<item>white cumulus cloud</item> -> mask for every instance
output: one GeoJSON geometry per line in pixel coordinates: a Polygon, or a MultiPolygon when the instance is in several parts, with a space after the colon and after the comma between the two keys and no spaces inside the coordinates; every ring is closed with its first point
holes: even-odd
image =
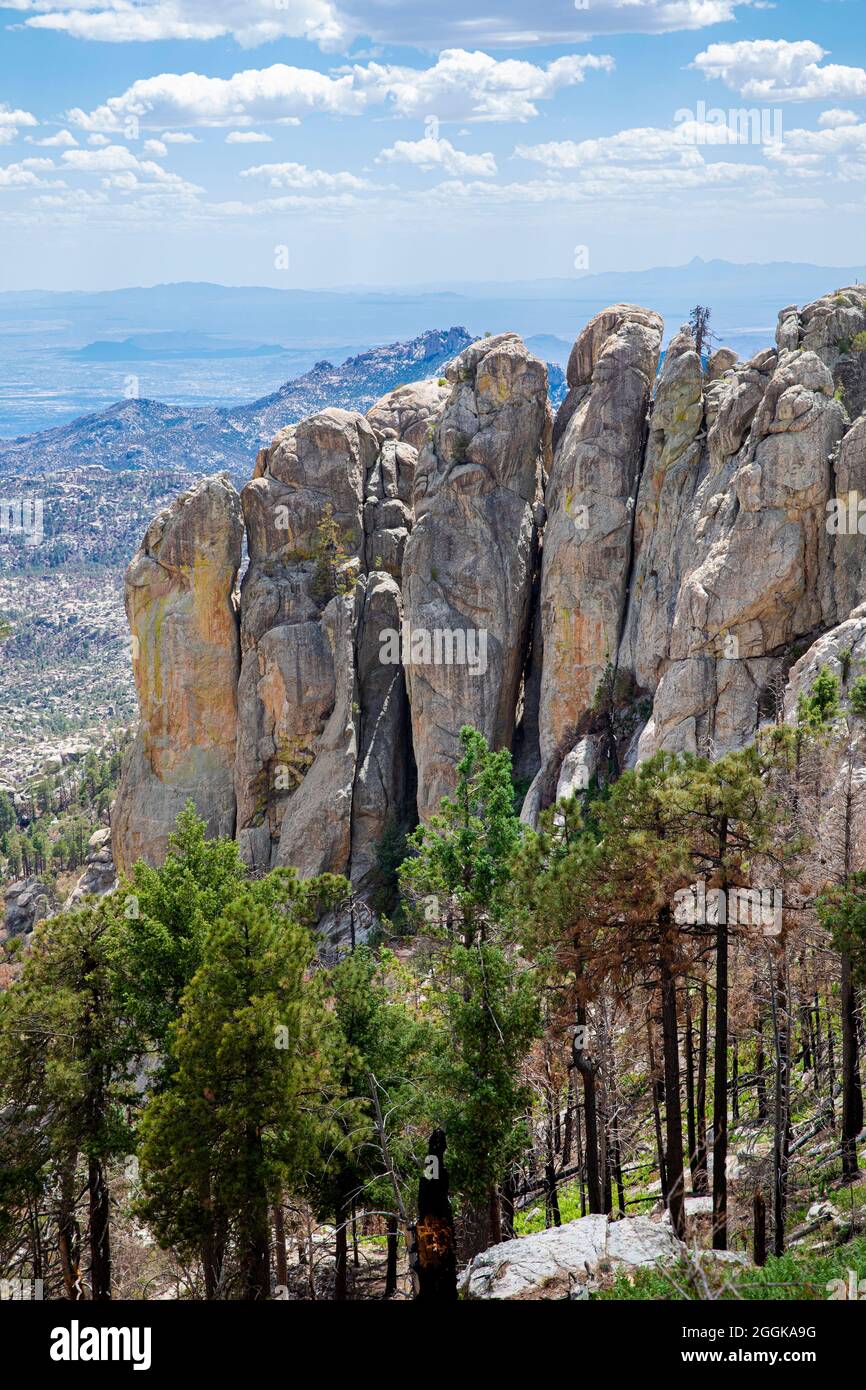
{"type": "Polygon", "coordinates": [[[549,0],[541,7],[536,0],[489,0],[480,11],[468,12],[465,0],[401,0],[400,5],[374,0],[248,0],[7,0],[7,6],[27,12],[26,27],[63,32],[78,39],[104,42],[205,41],[229,36],[245,48],[286,38],[308,38],[327,50],[347,51],[355,38],[362,36],[381,43],[412,44],[432,52],[452,45],[485,44],[493,48],[574,43],[595,35],[626,33],[661,33],[697,29],[732,20],[751,0],[596,0],[578,7],[573,0],[549,0]]]}
{"type": "Polygon", "coordinates": [[[109,145],[100,149],[88,150],[68,150],[62,156],[63,169],[76,172],[103,175],[106,185],[123,189],[135,187],[140,183],[162,186],[165,191],[186,195],[192,195],[202,192],[199,188],[164,168],[153,160],[141,160],[127,146],[109,145]]]}
{"type": "Polygon", "coordinates": [[[310,169],[299,163],[272,163],[247,168],[241,171],[241,177],[266,179],[270,187],[277,189],[291,189],[307,191],[356,191],[373,187],[369,182],[345,171],[333,173],[318,169],[310,169]]]}
{"type": "Polygon", "coordinates": [[[77,146],[78,142],[71,132],[65,129],[62,129],[53,135],[39,140],[33,140],[33,143],[41,147],[72,148],[77,146]]]}
{"type": "Polygon", "coordinates": [[[357,88],[372,104],[386,103],[398,115],[425,120],[431,115],[440,121],[505,120],[523,121],[538,115],[536,102],[552,98],[558,91],[584,82],[587,72],[612,72],[615,61],[608,55],[569,54],[542,66],[518,59],[497,59],[484,52],[450,48],[441,53],[435,64],[425,70],[372,62],[350,68],[357,88]]]}
{"type": "Polygon", "coordinates": [[[324,111],[342,115],[361,114],[366,99],[354,89],[352,76],[346,75],[334,78],[315,71],[276,64],[268,68],[241,71],[228,78],[209,77],[199,73],[166,73],[135,81],[126,91],[88,113],[76,108],[68,114],[72,124],[87,131],[118,132],[131,117],[150,128],[173,124],[192,126],[250,125],[301,112],[324,111]]]}
{"type": "Polygon", "coordinates": [[[67,116],[72,125],[87,132],[119,133],[130,120],[153,130],[164,126],[256,128],[267,122],[294,123],[300,114],[325,113],[337,116],[359,116],[375,108],[385,108],[397,115],[426,121],[432,115],[437,121],[524,121],[539,114],[537,103],[584,81],[588,72],[611,73],[614,59],[606,55],[571,54],[543,66],[516,59],[499,60],[481,51],[445,50],[431,66],[419,68],[373,62],[342,68],[332,75],[281,64],[238,72],[228,78],[209,77],[199,73],[165,73],[138,81],[90,112],[75,107],[67,116]]]}
{"type": "Polygon", "coordinates": [[[459,177],[494,177],[498,171],[493,153],[471,154],[455,148],[447,139],[427,137],[417,141],[396,141],[392,146],[381,151],[377,162],[410,164],[425,171],[437,169],[459,177]]]}
{"type": "Polygon", "coordinates": [[[614,134],[578,142],[566,141],[517,146],[514,153],[517,157],[540,164],[551,170],[572,170],[613,164],[634,166],[668,164],[685,166],[703,163],[699,146],[738,144],[736,132],[726,126],[690,121],[672,128],[641,128],[627,129],[614,134]]]}
{"type": "Polygon", "coordinates": [[[738,42],[713,44],[695,57],[692,66],[709,78],[720,79],[747,99],[761,101],[799,101],[845,99],[866,97],[866,72],[863,68],[823,63],[828,52],[811,40],[743,40],[738,42]]]}
{"type": "Polygon", "coordinates": [[[855,125],[859,124],[859,118],[854,112],[837,108],[833,108],[821,113],[818,119],[818,125],[822,128],[834,128],[855,125]]]}
{"type": "Polygon", "coordinates": [[[840,124],[817,130],[795,129],[787,131],[782,146],[766,149],[767,157],[774,163],[784,167],[789,174],[798,174],[805,177],[834,179],[844,183],[866,178],[866,121],[853,124],[840,124]]]}
{"type": "Polygon", "coordinates": [[[62,186],[62,181],[48,180],[42,177],[44,173],[55,169],[54,162],[49,158],[33,157],[0,168],[0,189],[7,188],[62,186]]]}
{"type": "Polygon", "coordinates": [[[345,38],[345,30],[330,0],[289,0],[283,5],[271,0],[78,0],[10,0],[13,8],[34,12],[24,21],[25,27],[62,32],[79,39],[110,43],[149,42],[172,40],[206,41],[229,36],[245,47],[286,38],[307,38],[328,46],[345,38]]]}
{"type": "Polygon", "coordinates": [[[6,103],[0,103],[0,144],[10,143],[16,139],[20,128],[24,127],[29,128],[38,125],[36,117],[29,112],[19,109],[13,109],[6,103]]]}

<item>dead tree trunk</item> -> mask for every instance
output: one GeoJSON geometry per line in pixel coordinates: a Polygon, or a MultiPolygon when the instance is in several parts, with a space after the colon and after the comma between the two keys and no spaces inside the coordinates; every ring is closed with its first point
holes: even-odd
{"type": "Polygon", "coordinates": [[[697,1162],[697,1145],[695,1115],[695,1082],[693,1020],[690,988],[686,982],[684,1002],[685,1006],[686,1114],[688,1155],[692,1189],[694,1193],[697,1162]]]}
{"type": "MultiPolygon", "coordinates": [[[[727,1104],[728,984],[728,934],[726,920],[718,921],[716,933],[716,994],[714,1048],[713,1127],[713,1220],[712,1245],[714,1249],[727,1249],[727,1182],[726,1173],[728,1126],[727,1104]]],[[[720,907],[719,916],[723,919],[726,915],[720,907]]]]}
{"type": "Polygon", "coordinates": [[[697,1140],[696,1161],[693,1183],[693,1192],[697,1195],[706,1195],[708,1188],[707,1139],[706,1122],[706,1097],[708,1066],[708,1033],[709,1013],[707,980],[701,982],[700,1000],[701,1004],[699,1031],[699,1046],[696,1097],[696,1136],[697,1140]]]}
{"type": "Polygon", "coordinates": [[[660,957],[663,1044],[665,1083],[666,1164],[668,1188],[668,1206],[674,1233],[682,1240],[686,1240],[686,1220],[684,1202],[684,1170],[678,1034],[677,1021],[676,985],[666,947],[663,942],[660,957]]]}
{"type": "Polygon", "coordinates": [[[649,1063],[652,1087],[652,1094],[653,1114],[661,1192],[662,1200],[666,1207],[668,1203],[668,1182],[662,1131],[660,1106],[662,1091],[661,1081],[657,1073],[655,1053],[652,1034],[652,1023],[648,1018],[647,1023],[647,1031],[649,1063]]]}
{"type": "Polygon", "coordinates": [[[851,957],[847,952],[842,952],[840,966],[840,999],[842,1042],[842,1177],[845,1182],[854,1182],[859,1174],[856,1141],[863,1127],[864,1113],[859,1061],[859,1045],[856,1016],[856,994],[852,981],[851,957]]]}
{"type": "Polygon", "coordinates": [[[446,1142],[444,1130],[438,1129],[433,1131],[428,1141],[428,1150],[418,1188],[418,1218],[415,1229],[418,1288],[418,1299],[426,1301],[455,1301],[457,1297],[457,1273],[456,1244],[453,1216],[450,1202],[448,1173],[444,1161],[446,1142]]]}
{"type": "Polygon", "coordinates": [[[275,1264],[276,1282],[279,1287],[286,1288],[288,1280],[288,1269],[287,1248],[284,1216],[282,1204],[282,1200],[278,1199],[273,1208],[275,1264]]]}
{"type": "Polygon", "coordinates": [[[572,1047],[573,1063],[583,1082],[584,1100],[586,1178],[589,1210],[593,1214],[600,1214],[603,1210],[600,1166],[596,1080],[596,1066],[586,1049],[586,1036],[587,1024],[585,1007],[579,1004],[576,1009],[576,1026],[572,1047]]]}
{"type": "Polygon", "coordinates": [[[784,953],[778,962],[771,996],[776,1067],[774,1110],[774,1139],[773,1156],[774,1190],[773,1210],[774,1218],[774,1254],[778,1256],[784,1253],[790,1137],[789,1108],[790,1102],[790,1031],[786,963],[784,953]]]}
{"type": "Polygon", "coordinates": [[[763,1266],[766,1262],[766,1208],[763,1194],[760,1189],[756,1189],[753,1196],[753,1254],[754,1264],[759,1267],[763,1266]]]}

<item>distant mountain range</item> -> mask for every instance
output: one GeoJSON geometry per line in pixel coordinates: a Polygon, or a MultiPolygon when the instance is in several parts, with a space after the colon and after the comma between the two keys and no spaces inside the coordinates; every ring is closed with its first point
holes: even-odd
{"type": "Polygon", "coordinates": [[[130,362],[185,361],[192,359],[211,359],[268,357],[285,355],[288,351],[282,345],[225,341],[215,335],[167,332],[146,334],[121,340],[101,339],[70,351],[70,355],[83,362],[130,362]]]}
{"type": "Polygon", "coordinates": [[[839,267],[790,262],[739,264],[696,257],[685,265],[519,281],[403,286],[388,290],[354,286],[339,290],[308,290],[186,282],[97,292],[0,291],[0,339],[19,342],[36,339],[46,346],[82,348],[95,340],[134,337],[138,345],[172,331],[239,340],[248,344],[279,342],[288,349],[336,346],[349,342],[372,345],[416,336],[428,328],[443,329],[457,318],[493,332],[512,330],[522,335],[551,334],[572,341],[588,316],[615,301],[643,303],[665,316],[667,336],[676,331],[695,302],[712,306],[716,330],[724,334],[772,329],[780,304],[806,302],[837,287],[866,280],[866,265],[839,267]]]}
{"type": "Polygon", "coordinates": [[[412,340],[430,329],[446,332],[453,323],[471,324],[476,332],[517,331],[538,355],[563,366],[576,335],[595,312],[614,302],[640,303],[657,310],[665,319],[665,341],[679,328],[696,302],[712,308],[712,328],[721,340],[746,359],[772,342],[779,305],[808,302],[838,287],[866,280],[866,266],[823,267],[805,263],[739,264],[696,258],[685,265],[521,281],[404,286],[389,291],[361,286],[328,291],[181,283],[96,292],[0,291],[0,437],[18,437],[71,422],[76,417],[106,408],[126,393],[191,409],[244,405],[325,359],[336,365],[383,344],[412,340]]]}
{"type": "MultiPolygon", "coordinates": [[[[473,339],[465,327],[452,327],[444,331],[430,330],[407,342],[398,342],[360,354],[336,367],[323,359],[310,371],[268,395],[240,407],[185,408],[145,399],[129,399],[55,429],[12,440],[0,441],[0,473],[29,477],[56,475],[59,469],[99,467],[114,472],[130,470],[161,473],[180,469],[197,475],[226,470],[243,483],[249,476],[258,449],[270,441],[281,428],[327,406],[366,410],[378,397],[402,383],[434,375],[473,339]]],[[[554,388],[561,388],[561,372],[552,368],[554,388]]]]}

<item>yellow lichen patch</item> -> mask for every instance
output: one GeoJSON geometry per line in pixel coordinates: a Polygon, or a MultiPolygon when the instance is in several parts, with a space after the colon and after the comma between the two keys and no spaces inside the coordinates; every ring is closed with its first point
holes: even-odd
{"type": "Polygon", "coordinates": [[[499,370],[486,368],[482,365],[479,369],[476,378],[476,389],[479,394],[487,396],[494,396],[502,404],[506,403],[511,397],[511,384],[507,376],[499,370]]]}

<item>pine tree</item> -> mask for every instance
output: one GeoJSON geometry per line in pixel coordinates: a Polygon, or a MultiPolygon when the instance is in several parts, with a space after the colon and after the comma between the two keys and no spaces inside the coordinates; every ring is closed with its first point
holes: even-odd
{"type": "Polygon", "coordinates": [[[88,1203],[87,1228],[91,1298],[98,1300],[111,1298],[110,1201],[106,1169],[112,1160],[132,1152],[133,1143],[128,1117],[137,1100],[132,1078],[137,1041],[118,1005],[113,982],[111,940],[116,927],[111,899],[102,904],[51,918],[38,931],[20,981],[0,998],[0,1132],[3,1218],[8,1224],[16,1207],[61,1195],[54,1227],[67,1298],[77,1296],[73,1289],[78,1270],[69,1250],[79,1157],[85,1166],[88,1203]]]}
{"type": "Polygon", "coordinates": [[[140,1165],[145,1196],[141,1210],[163,1244],[202,1260],[206,1296],[263,1299],[269,1296],[269,1209],[285,1189],[299,1188],[305,1168],[315,1152],[317,1115],[330,1081],[319,990],[306,976],[314,957],[306,893],[291,871],[280,869],[232,903],[213,926],[203,946],[201,963],[183,994],[180,1019],[168,1030],[174,1069],[167,1087],[151,1099],[141,1123],[140,1165]]]}
{"type": "Polygon", "coordinates": [[[357,1204],[395,1212],[394,1184],[407,1185],[414,1174],[413,1149],[422,1139],[427,1119],[427,1100],[422,1081],[422,1052],[429,1040],[430,1028],[411,1013],[405,1005],[389,996],[388,978],[400,977],[396,959],[386,950],[377,957],[369,948],[361,947],[345,956],[327,973],[329,1043],[337,1099],[322,1136],[328,1150],[310,1177],[309,1188],[317,1213],[334,1220],[336,1233],[336,1299],[345,1299],[348,1293],[348,1229],[357,1204]],[[384,1137],[378,1133],[373,1088],[384,1101],[384,1137]]]}
{"type": "Polygon", "coordinates": [[[205,822],[197,814],[191,801],[178,817],[165,860],[157,869],[140,862],[135,865],[131,883],[121,885],[123,931],[117,942],[115,965],[125,1008],[157,1050],[164,1049],[168,1028],[177,1016],[181,994],[198,967],[209,928],[247,888],[247,872],[234,841],[223,839],[207,840],[205,822]]]}
{"type": "Polygon", "coordinates": [[[446,1130],[453,1187],[475,1206],[479,1249],[500,1239],[498,1184],[520,1147],[521,1121],[529,1097],[520,1077],[520,1066],[540,1028],[540,1014],[534,984],[508,946],[504,927],[511,862],[519,844],[521,829],[514,805],[509,751],[492,752],[480,732],[464,726],[454,796],[442,798],[440,809],[408,842],[416,854],[400,867],[401,885],[439,945],[433,957],[435,1006],[441,1019],[442,1041],[429,1066],[439,1108],[438,1125],[446,1130]]]}
{"type": "Polygon", "coordinates": [[[513,862],[509,909],[528,957],[538,962],[548,998],[551,1020],[572,1033],[570,1065],[581,1078],[584,1098],[584,1142],[588,1207],[592,1215],[604,1211],[597,1091],[601,1061],[588,1027],[588,1007],[603,983],[605,972],[598,969],[601,916],[599,912],[599,886],[604,880],[604,864],[596,826],[589,829],[580,797],[575,796],[542,813],[538,831],[527,833],[513,862]]]}

